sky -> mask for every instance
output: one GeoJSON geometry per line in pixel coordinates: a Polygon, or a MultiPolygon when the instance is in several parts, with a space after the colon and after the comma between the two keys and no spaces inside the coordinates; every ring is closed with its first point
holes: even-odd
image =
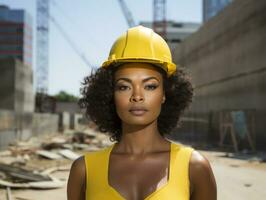
{"type": "MultiPolygon", "coordinates": [[[[118,37],[128,29],[128,25],[117,0],[50,0],[50,14],[57,22],[79,50],[94,67],[99,67],[107,58],[111,47],[116,38],[118,37]]],[[[79,96],[80,87],[84,77],[90,73],[91,69],[76,53],[62,35],[62,34],[54,23],[50,20],[49,27],[49,70],[48,81],[49,79],[48,92],[51,96],[63,90],[74,95],[79,96]]],[[[202,22],[202,0],[167,0],[167,20],[173,20],[179,22],[202,22]]],[[[0,0],[0,5],[6,5],[13,9],[24,9],[32,16],[33,22],[33,70],[35,73],[36,63],[36,4],[37,0],[0,0]]],[[[134,19],[137,24],[142,21],[152,21],[153,17],[153,0],[124,0],[131,12],[134,19]]]]}

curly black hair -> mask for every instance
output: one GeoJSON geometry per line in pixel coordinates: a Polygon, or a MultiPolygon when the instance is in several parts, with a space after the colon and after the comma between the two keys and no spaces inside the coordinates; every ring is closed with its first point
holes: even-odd
{"type": "MultiPolygon", "coordinates": [[[[101,132],[109,132],[111,141],[120,141],[122,133],[121,125],[121,121],[116,112],[114,100],[114,74],[118,67],[110,66],[106,69],[101,67],[95,70],[88,76],[84,78],[83,86],[81,89],[81,97],[78,102],[80,107],[85,110],[85,116],[95,122],[101,132]]],[[[176,72],[171,76],[169,78],[163,70],[156,67],[163,76],[163,84],[166,100],[162,105],[161,112],[158,118],[158,129],[161,135],[168,134],[180,123],[180,116],[192,101],[193,93],[193,88],[189,78],[185,72],[185,69],[178,67],[176,72]]]]}

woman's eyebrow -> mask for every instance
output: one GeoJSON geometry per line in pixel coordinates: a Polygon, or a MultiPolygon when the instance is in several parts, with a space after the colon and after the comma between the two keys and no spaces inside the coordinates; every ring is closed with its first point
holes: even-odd
{"type": "MultiPolygon", "coordinates": [[[[132,80],[128,78],[120,78],[116,80],[115,83],[116,83],[121,80],[123,80],[127,82],[132,83],[132,80]]],[[[153,77],[148,77],[144,79],[143,78],[142,82],[146,82],[152,79],[154,79],[158,81],[159,82],[161,82],[157,79],[159,78],[153,77]]]]}
{"type": "Polygon", "coordinates": [[[145,78],[142,82],[146,82],[152,79],[154,79],[158,81],[159,82],[160,82],[158,78],[154,77],[147,77],[149,78],[145,78]]]}

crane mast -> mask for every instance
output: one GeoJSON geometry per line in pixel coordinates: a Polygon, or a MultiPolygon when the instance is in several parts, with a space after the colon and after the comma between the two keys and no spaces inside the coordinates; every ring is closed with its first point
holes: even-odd
{"type": "Polygon", "coordinates": [[[121,7],[123,13],[127,21],[129,27],[133,27],[136,26],[135,22],[130,11],[127,6],[124,0],[118,0],[119,3],[121,7]]]}
{"type": "Polygon", "coordinates": [[[48,47],[49,41],[49,0],[38,0],[37,3],[37,53],[36,80],[36,88],[37,92],[42,93],[47,93],[48,89],[48,67],[49,62],[48,58],[49,52],[49,45],[48,47]]]}
{"type": "Polygon", "coordinates": [[[164,38],[166,38],[166,31],[167,27],[166,18],[166,0],[154,0],[153,3],[153,30],[164,38]]]}

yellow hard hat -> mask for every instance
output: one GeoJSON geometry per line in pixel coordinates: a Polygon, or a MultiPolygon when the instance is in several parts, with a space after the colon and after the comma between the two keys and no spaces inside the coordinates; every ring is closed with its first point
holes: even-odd
{"type": "Polygon", "coordinates": [[[137,26],[127,30],[127,32],[119,37],[114,43],[110,51],[109,55],[108,60],[103,63],[101,67],[107,67],[114,64],[119,64],[131,62],[137,62],[150,63],[160,67],[166,71],[168,76],[171,76],[176,70],[176,65],[172,62],[172,58],[171,53],[169,47],[162,37],[153,31],[152,29],[141,26],[137,26]]]}

